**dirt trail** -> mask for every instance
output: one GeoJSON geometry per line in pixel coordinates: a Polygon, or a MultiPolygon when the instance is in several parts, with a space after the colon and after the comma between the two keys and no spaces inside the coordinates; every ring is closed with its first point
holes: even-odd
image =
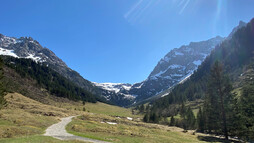
{"type": "Polygon", "coordinates": [[[87,138],[73,135],[69,133],[67,133],[66,128],[65,130],[67,124],[71,122],[73,117],[76,117],[74,116],[69,116],[71,117],[61,118],[61,122],[57,123],[52,125],[46,129],[46,133],[43,135],[48,136],[49,136],[62,140],[78,140],[87,142],[98,143],[108,143],[110,142],[101,141],[87,138]]]}

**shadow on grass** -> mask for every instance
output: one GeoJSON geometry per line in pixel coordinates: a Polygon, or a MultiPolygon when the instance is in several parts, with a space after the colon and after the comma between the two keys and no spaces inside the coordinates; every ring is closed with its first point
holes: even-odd
{"type": "Polygon", "coordinates": [[[229,143],[241,143],[239,141],[233,140],[226,140],[222,138],[220,138],[209,136],[198,136],[198,139],[202,141],[210,142],[214,142],[229,143]]]}

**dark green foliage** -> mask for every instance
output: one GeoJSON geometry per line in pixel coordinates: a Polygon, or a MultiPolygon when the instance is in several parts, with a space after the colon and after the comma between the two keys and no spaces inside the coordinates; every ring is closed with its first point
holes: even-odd
{"type": "Polygon", "coordinates": [[[171,116],[170,121],[170,126],[175,126],[176,123],[174,122],[176,122],[174,116],[171,116]]]}
{"type": "Polygon", "coordinates": [[[182,103],[180,110],[180,114],[182,118],[184,118],[187,112],[187,111],[186,107],[184,103],[182,103]]]}
{"type": "Polygon", "coordinates": [[[141,112],[139,113],[143,113],[145,109],[144,104],[140,105],[139,111],[141,112]]]}
{"type": "Polygon", "coordinates": [[[2,82],[3,82],[2,78],[3,80],[3,62],[1,58],[0,59],[0,111],[6,104],[6,100],[4,98],[5,92],[4,94],[5,90],[4,87],[2,82]]]}
{"type": "Polygon", "coordinates": [[[196,128],[195,124],[196,126],[196,120],[193,112],[190,107],[189,107],[186,114],[186,122],[185,120],[186,124],[186,129],[195,129],[196,128]]]}
{"type": "Polygon", "coordinates": [[[146,113],[143,119],[144,122],[159,123],[159,122],[161,118],[158,114],[159,113],[151,112],[152,113],[149,112],[147,113],[146,113]]]}
{"type": "Polygon", "coordinates": [[[242,94],[239,100],[239,108],[237,114],[238,115],[237,118],[238,119],[235,124],[239,124],[236,126],[235,127],[236,135],[248,141],[254,141],[254,85],[246,85],[243,89],[242,94]]]}
{"type": "Polygon", "coordinates": [[[145,109],[145,112],[149,112],[150,108],[150,105],[148,104],[145,109]]]}
{"type": "MultiPolygon", "coordinates": [[[[184,104],[183,103],[180,111],[180,114],[182,119],[180,124],[178,123],[179,125],[178,126],[182,127],[186,130],[193,129],[195,129],[195,125],[196,121],[194,114],[190,107],[186,108],[184,104]]],[[[178,122],[180,122],[179,120],[178,122]]]]}
{"type": "Polygon", "coordinates": [[[135,107],[135,110],[139,111],[138,112],[138,114],[142,114],[148,112],[150,108],[148,104],[145,108],[145,105],[143,104],[140,105],[135,107]]]}
{"type": "Polygon", "coordinates": [[[159,120],[160,118],[157,113],[154,112],[150,114],[150,116],[149,121],[155,123],[159,123],[159,120]]]}
{"type": "Polygon", "coordinates": [[[204,124],[205,120],[204,113],[202,109],[201,108],[200,106],[197,116],[197,121],[198,131],[203,133],[205,129],[205,122],[204,124]]]}
{"type": "Polygon", "coordinates": [[[149,122],[150,120],[149,121],[150,117],[148,113],[146,114],[145,115],[143,119],[144,122],[149,122]]]}
{"type": "Polygon", "coordinates": [[[73,100],[80,100],[90,102],[96,102],[97,99],[89,92],[81,88],[75,84],[71,82],[64,77],[59,74],[46,66],[47,65],[40,64],[42,63],[38,64],[37,63],[31,60],[27,59],[19,59],[11,57],[4,57],[4,64],[9,67],[13,69],[23,77],[28,77],[33,79],[37,81],[38,85],[41,86],[46,89],[52,94],[56,96],[61,97],[67,98],[73,100]]]}
{"type": "Polygon", "coordinates": [[[223,72],[223,70],[222,65],[218,62],[216,62],[211,70],[210,75],[207,93],[206,95],[204,107],[204,109],[203,114],[201,110],[200,109],[199,117],[198,122],[199,120],[199,128],[198,130],[202,131],[206,130],[208,132],[218,134],[224,134],[225,138],[228,139],[228,136],[233,124],[233,118],[234,114],[233,109],[235,98],[234,94],[231,93],[232,89],[232,85],[227,77],[223,72]],[[205,123],[205,125],[202,124],[205,123]]]}

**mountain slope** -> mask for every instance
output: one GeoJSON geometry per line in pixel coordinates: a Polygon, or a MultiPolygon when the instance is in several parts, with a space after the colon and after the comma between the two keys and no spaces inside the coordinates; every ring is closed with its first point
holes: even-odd
{"type": "Polygon", "coordinates": [[[51,68],[65,77],[81,87],[93,93],[94,94],[98,94],[96,91],[97,89],[91,82],[85,79],[81,76],[75,71],[71,69],[59,58],[51,51],[48,49],[41,46],[38,41],[35,40],[30,37],[24,37],[18,38],[8,37],[1,34],[0,35],[0,55],[7,55],[12,56],[18,58],[24,58],[31,59],[37,62],[44,63],[51,68]]]}
{"type": "Polygon", "coordinates": [[[50,68],[42,64],[38,64],[30,59],[20,59],[8,56],[0,56],[3,58],[4,68],[4,84],[8,92],[17,92],[21,93],[30,97],[39,99],[48,95],[48,94],[59,97],[67,98],[73,100],[80,100],[88,102],[95,102],[100,99],[95,97],[94,95],[75,84],[70,81],[61,75],[50,68]],[[38,94],[42,97],[37,98],[38,94]]]}
{"type": "MultiPolygon", "coordinates": [[[[204,96],[207,90],[207,85],[209,78],[210,70],[214,63],[218,60],[223,66],[224,72],[228,75],[233,84],[234,89],[240,88],[249,83],[253,83],[254,71],[253,73],[254,61],[254,19],[252,19],[247,25],[240,28],[232,34],[232,37],[225,40],[212,51],[211,55],[207,57],[197,70],[187,81],[182,84],[177,85],[172,91],[171,93],[164,97],[155,101],[152,105],[153,106],[152,110],[156,111],[159,113],[166,113],[169,106],[175,103],[181,103],[185,101],[191,101],[204,98],[204,96]]],[[[173,116],[171,115],[165,115],[168,116],[173,116]]]]}
{"type": "MultiPolygon", "coordinates": [[[[154,96],[171,87],[177,84],[193,73],[206,57],[214,48],[217,44],[221,43],[224,38],[218,36],[218,37],[213,38],[206,41],[196,42],[192,42],[188,45],[181,46],[180,48],[177,48],[170,51],[165,57],[160,60],[156,66],[147,79],[143,82],[142,83],[141,87],[138,89],[136,94],[138,95],[137,100],[141,100],[154,96]]],[[[129,91],[132,92],[132,89],[129,91]]],[[[135,84],[134,87],[135,89],[135,84]]]]}

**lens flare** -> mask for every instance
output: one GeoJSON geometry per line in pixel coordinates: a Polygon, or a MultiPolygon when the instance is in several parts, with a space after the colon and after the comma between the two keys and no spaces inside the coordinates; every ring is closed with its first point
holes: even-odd
{"type": "Polygon", "coordinates": [[[215,36],[218,31],[218,29],[221,31],[225,30],[227,28],[225,27],[227,24],[227,18],[226,14],[227,10],[227,1],[225,0],[216,0],[216,7],[214,19],[213,26],[213,33],[215,36]],[[220,23],[220,25],[217,24],[220,23]]]}

